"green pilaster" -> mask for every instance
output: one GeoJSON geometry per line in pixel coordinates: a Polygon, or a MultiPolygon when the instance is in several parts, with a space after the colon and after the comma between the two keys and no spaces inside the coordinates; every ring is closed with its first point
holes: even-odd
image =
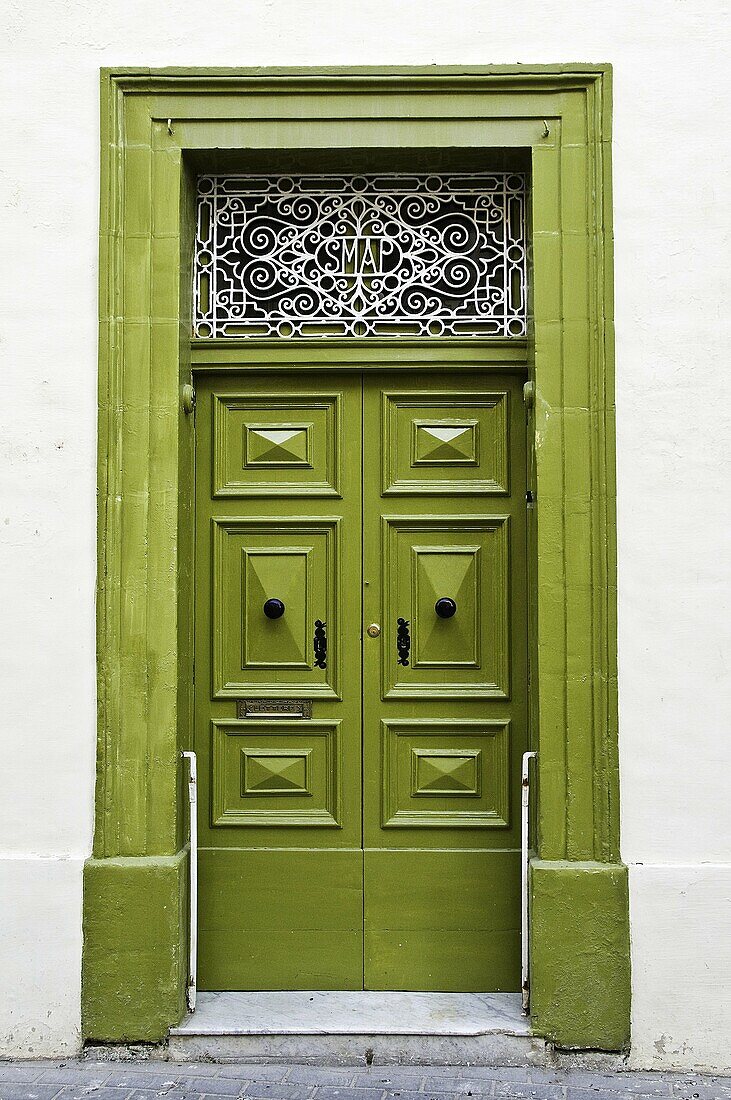
{"type": "Polygon", "coordinates": [[[630,1045],[630,973],[627,870],[624,866],[592,862],[538,861],[532,863],[531,1014],[535,1031],[562,1047],[620,1050],[630,1045]]]}
{"type": "Polygon", "coordinates": [[[169,1027],[180,1020],[185,1010],[184,995],[187,966],[187,954],[184,935],[187,892],[187,851],[171,856],[127,857],[88,860],[85,870],[84,892],[85,916],[82,985],[82,1025],[84,1034],[97,1040],[118,1041],[156,1041],[165,1035],[169,1027]]]}
{"type": "Polygon", "coordinates": [[[100,1040],[159,1040],[183,1015],[187,965],[185,812],[179,754],[189,729],[190,629],[184,586],[179,598],[179,550],[186,542],[191,496],[189,479],[191,426],[180,410],[178,394],[186,340],[181,343],[180,152],[168,150],[164,160],[153,147],[154,126],[146,100],[127,100],[108,73],[102,77],[102,156],[99,419],[99,557],[97,623],[99,725],[94,856],[85,866],[82,1024],[85,1037],[100,1040]],[[163,188],[167,221],[159,207],[163,188]],[[153,205],[153,179],[159,200],[153,205]]]}

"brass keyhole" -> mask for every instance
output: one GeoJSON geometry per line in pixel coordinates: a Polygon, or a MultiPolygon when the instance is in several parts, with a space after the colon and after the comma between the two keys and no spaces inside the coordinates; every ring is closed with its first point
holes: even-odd
{"type": "Polygon", "coordinates": [[[381,630],[380,625],[376,623],[371,623],[367,628],[367,634],[372,638],[377,638],[380,634],[381,630]]]}

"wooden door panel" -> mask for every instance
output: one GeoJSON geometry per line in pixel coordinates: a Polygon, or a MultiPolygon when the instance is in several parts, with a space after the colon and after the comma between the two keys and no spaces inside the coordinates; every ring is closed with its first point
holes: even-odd
{"type": "Polygon", "coordinates": [[[468,394],[456,389],[435,387],[423,390],[418,379],[413,388],[398,391],[386,390],[382,391],[383,455],[382,487],[384,495],[471,495],[476,494],[501,495],[509,493],[508,432],[508,394],[504,392],[485,392],[476,387],[468,394]]]}
{"type": "MultiPolygon", "coordinates": [[[[382,721],[382,773],[383,779],[381,824],[384,829],[465,829],[504,828],[509,824],[510,720],[480,719],[391,719],[382,721]]],[[[402,839],[404,844],[413,844],[406,834],[402,839]]]]}
{"type": "Polygon", "coordinates": [[[508,603],[509,515],[403,515],[383,515],[383,627],[392,644],[383,645],[383,677],[385,698],[506,698],[509,694],[508,603]],[[408,665],[399,664],[396,641],[399,617],[409,621],[411,648],[408,665]],[[457,611],[451,618],[439,618],[435,605],[441,597],[455,600],[457,611]]]}
{"type": "Polygon", "coordinates": [[[213,409],[213,448],[212,492],[214,497],[340,496],[342,397],[338,394],[306,393],[301,393],[215,394],[213,409]]]}
{"type": "Polygon", "coordinates": [[[362,896],[362,851],[331,850],[209,849],[201,850],[199,865],[200,916],[199,937],[199,972],[205,983],[201,988],[216,990],[298,989],[362,989],[363,923],[362,896]]]}
{"type": "Polygon", "coordinates": [[[336,517],[213,517],[213,614],[212,618],[213,688],[214,698],[235,698],[255,693],[271,696],[339,697],[341,650],[339,634],[341,585],[340,519],[336,517]],[[326,669],[314,667],[314,626],[318,619],[326,623],[327,651],[326,669]],[[284,605],[284,613],[279,618],[268,618],[263,607],[269,599],[279,599],[284,605]]]}
{"type": "MultiPolygon", "coordinates": [[[[339,828],[341,824],[341,758],[339,721],[259,721],[247,720],[212,721],[213,756],[211,804],[212,826],[217,827],[234,827],[263,830],[285,826],[304,828],[339,828]]],[[[268,843],[267,835],[246,837],[247,843],[268,843]]]]}
{"type": "Polygon", "coordinates": [[[364,858],[365,909],[364,966],[367,988],[457,991],[512,991],[519,988],[520,973],[519,892],[520,878],[519,855],[515,852],[473,851],[366,850],[364,858]]]}

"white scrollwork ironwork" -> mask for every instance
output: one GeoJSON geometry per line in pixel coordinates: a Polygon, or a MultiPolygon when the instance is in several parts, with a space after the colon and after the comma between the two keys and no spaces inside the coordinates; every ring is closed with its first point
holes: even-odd
{"type": "Polygon", "coordinates": [[[194,269],[194,335],[201,338],[234,337],[486,336],[519,337],[526,335],[526,289],[525,176],[515,173],[491,174],[319,176],[206,176],[199,178],[194,269]]]}

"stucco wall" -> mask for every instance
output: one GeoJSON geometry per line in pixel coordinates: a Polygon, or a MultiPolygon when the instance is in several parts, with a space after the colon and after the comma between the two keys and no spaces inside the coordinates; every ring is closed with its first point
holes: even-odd
{"type": "Polygon", "coordinates": [[[620,694],[623,854],[630,867],[633,962],[633,1057],[641,1065],[730,1066],[731,958],[718,956],[731,894],[731,801],[717,790],[731,763],[731,693],[723,681],[731,647],[731,517],[727,485],[731,382],[727,367],[728,221],[721,206],[728,164],[726,79],[723,26],[729,10],[717,0],[649,0],[645,3],[478,0],[371,0],[355,8],[338,0],[262,0],[241,4],[90,0],[11,0],[5,8],[0,121],[3,143],[0,189],[6,269],[0,330],[3,400],[0,406],[0,683],[3,768],[0,774],[0,892],[4,898],[0,969],[13,991],[0,1002],[0,1053],[51,1053],[73,1049],[78,1042],[81,860],[90,852],[95,738],[93,624],[99,66],[612,62],[615,69],[615,201],[620,593],[620,694]]]}

